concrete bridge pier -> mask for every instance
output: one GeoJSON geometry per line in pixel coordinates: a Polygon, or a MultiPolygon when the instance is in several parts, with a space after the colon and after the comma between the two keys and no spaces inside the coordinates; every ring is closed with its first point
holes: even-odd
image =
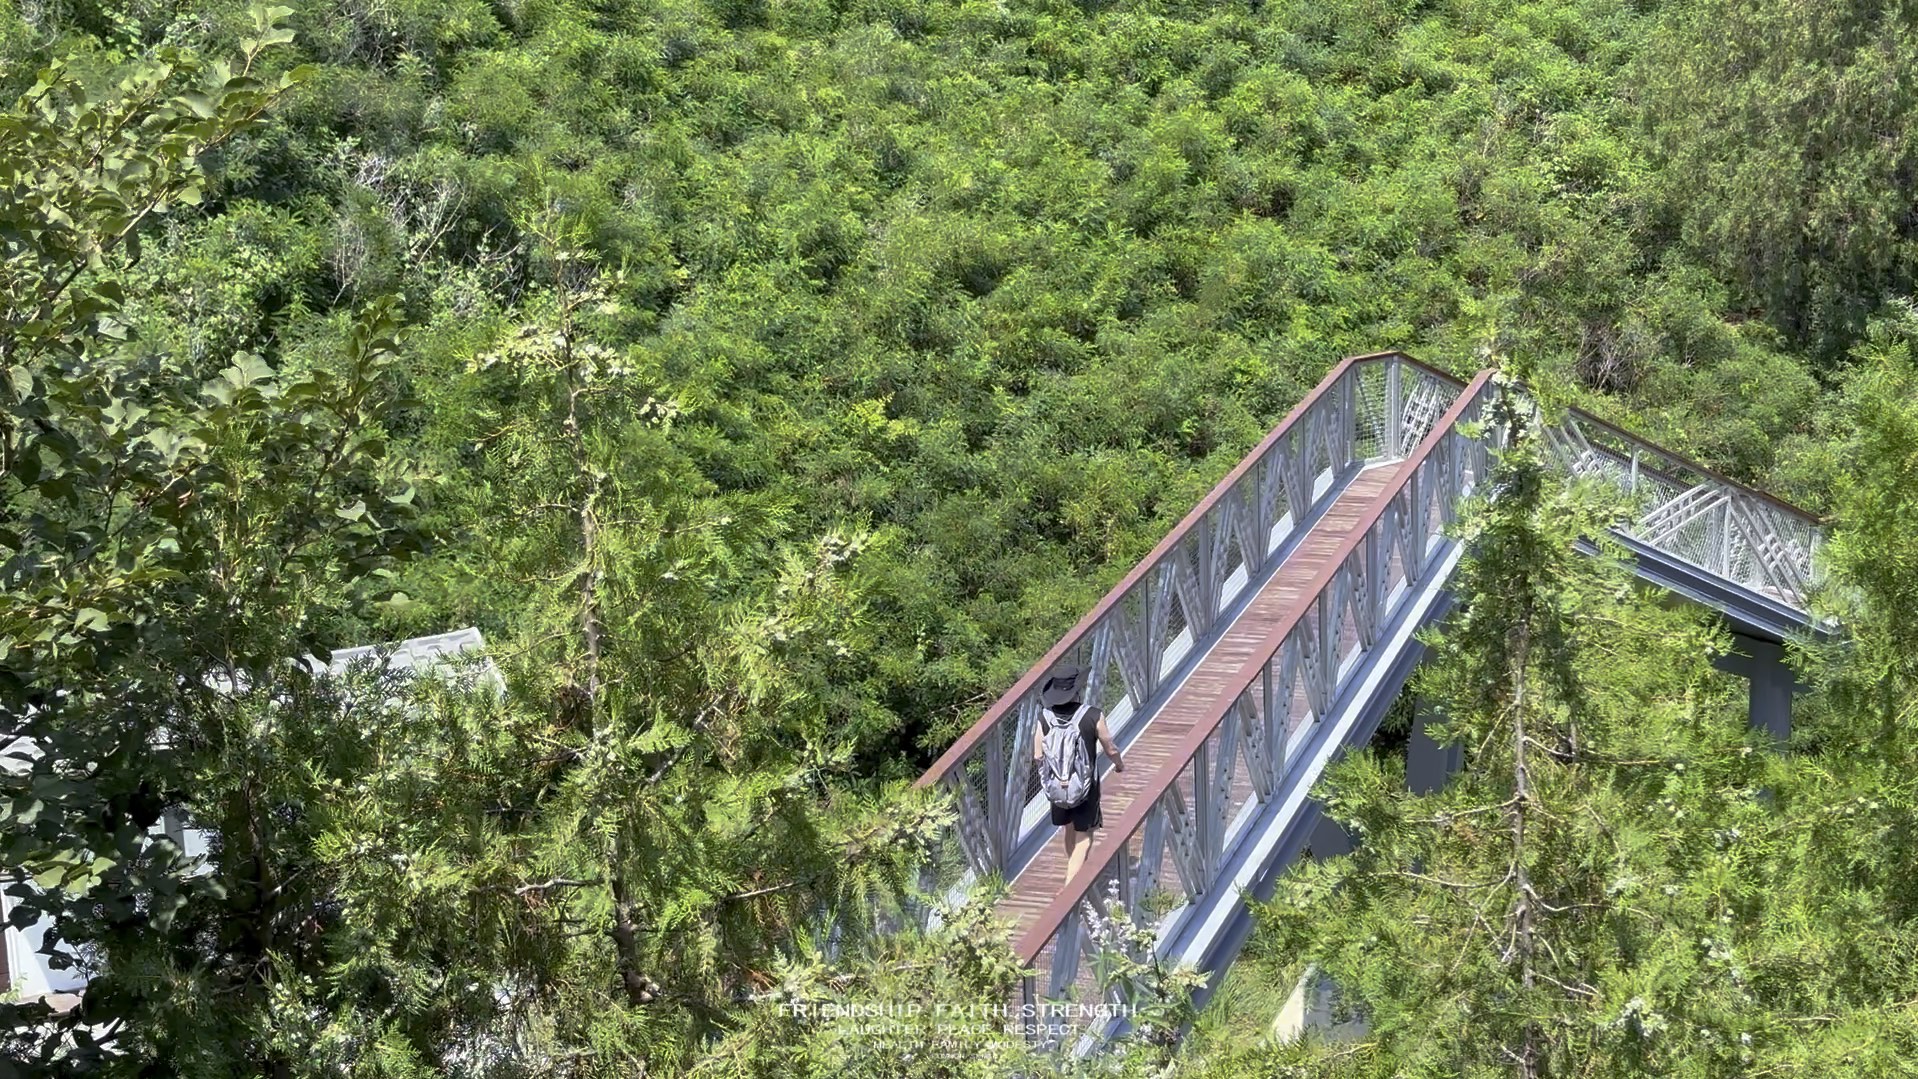
{"type": "MultiPolygon", "coordinates": [[[[1428,724],[1437,724],[1441,719],[1432,703],[1424,698],[1414,698],[1414,724],[1406,748],[1406,776],[1408,789],[1415,793],[1430,793],[1439,789],[1462,765],[1463,747],[1458,745],[1440,746],[1427,731],[1428,724]]],[[[1327,858],[1350,853],[1356,845],[1354,838],[1341,826],[1321,811],[1310,831],[1306,849],[1313,858],[1327,858]]]]}
{"type": "Polygon", "coordinates": [[[1352,837],[1342,826],[1321,811],[1308,840],[1309,853],[1315,858],[1328,858],[1350,853],[1356,847],[1352,837]]]}
{"type": "MultiPolygon", "coordinates": [[[[1789,737],[1792,695],[1808,688],[1797,680],[1784,659],[1784,646],[1779,642],[1734,631],[1734,652],[1714,660],[1715,667],[1749,680],[1749,722],[1782,743],[1789,737]]],[[[1309,1029],[1334,1040],[1354,1040],[1364,1035],[1367,1026],[1359,1019],[1338,1023],[1333,1019],[1338,986],[1315,966],[1308,966],[1272,1025],[1272,1033],[1281,1043],[1295,1040],[1309,1029]]],[[[1437,791],[1462,766],[1463,746],[1438,744],[1427,729],[1444,718],[1430,699],[1415,696],[1413,724],[1406,747],[1406,781],[1408,790],[1421,794],[1437,791]]],[[[1312,857],[1323,858],[1349,853],[1356,844],[1341,826],[1321,812],[1310,830],[1307,849],[1312,857]]]]}
{"type": "Polygon", "coordinates": [[[1767,732],[1777,741],[1782,743],[1789,738],[1792,695],[1808,687],[1798,681],[1784,659],[1784,647],[1780,642],[1733,632],[1734,651],[1713,661],[1718,669],[1747,679],[1749,684],[1748,715],[1751,726],[1767,732]]]}
{"type": "MultiPolygon", "coordinates": [[[[1733,631],[1734,651],[1713,661],[1716,668],[1748,680],[1748,718],[1752,727],[1767,732],[1781,745],[1790,737],[1792,696],[1809,688],[1796,677],[1785,660],[1785,646],[1777,641],[1733,631]]],[[[1462,745],[1439,746],[1426,729],[1442,719],[1428,699],[1416,699],[1414,721],[1407,744],[1406,775],[1408,789],[1421,794],[1437,791],[1462,764],[1462,745]]],[[[1318,850],[1318,833],[1314,833],[1314,851],[1318,850]]]]}
{"type": "MultiPolygon", "coordinates": [[[[1428,724],[1437,724],[1442,718],[1428,698],[1414,698],[1414,722],[1406,749],[1406,775],[1408,789],[1415,793],[1430,793],[1439,789],[1462,765],[1463,747],[1456,744],[1440,746],[1427,731],[1428,724]]],[[[1341,826],[1321,812],[1310,833],[1307,848],[1313,857],[1324,858],[1350,853],[1356,844],[1351,835],[1341,826]]]]}
{"type": "Polygon", "coordinates": [[[1417,794],[1431,793],[1441,788],[1448,778],[1461,767],[1463,747],[1457,744],[1440,746],[1427,731],[1428,724],[1439,722],[1442,718],[1428,699],[1420,697],[1414,701],[1414,723],[1407,746],[1406,778],[1408,789],[1417,794]]]}

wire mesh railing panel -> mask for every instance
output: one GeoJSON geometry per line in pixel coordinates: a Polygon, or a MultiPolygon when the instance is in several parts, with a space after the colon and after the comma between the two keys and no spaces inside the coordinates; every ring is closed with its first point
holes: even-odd
{"type": "Polygon", "coordinates": [[[1354,381],[1353,398],[1354,455],[1360,460],[1374,460],[1398,457],[1399,450],[1391,435],[1394,420],[1392,395],[1403,365],[1395,363],[1367,365],[1359,370],[1354,381]]]}
{"type": "Polygon", "coordinates": [[[1443,379],[1431,372],[1412,364],[1402,364],[1400,394],[1402,401],[1397,419],[1397,436],[1400,456],[1422,442],[1440,418],[1458,397],[1462,389],[1457,383],[1443,379]]]}
{"type": "Polygon", "coordinates": [[[1815,521],[1805,513],[1738,484],[1574,409],[1546,433],[1554,464],[1573,474],[1601,479],[1625,491],[1638,510],[1638,519],[1624,531],[1653,548],[1803,612],[1818,571],[1815,555],[1822,536],[1815,521]]]}

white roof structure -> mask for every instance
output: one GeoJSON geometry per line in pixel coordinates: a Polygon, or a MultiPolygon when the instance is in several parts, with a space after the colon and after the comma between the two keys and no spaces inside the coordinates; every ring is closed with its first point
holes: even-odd
{"type": "MultiPolygon", "coordinates": [[[[440,634],[404,640],[390,645],[368,645],[332,651],[327,669],[337,674],[355,661],[366,658],[384,656],[388,668],[411,670],[438,666],[444,658],[472,651],[484,651],[484,641],[480,631],[473,626],[440,634]]],[[[486,661],[485,666],[491,670],[492,662],[486,661]]]]}
{"type": "MultiPolygon", "coordinates": [[[[477,627],[469,627],[441,634],[409,639],[393,643],[361,646],[333,651],[325,663],[310,655],[303,662],[319,677],[336,677],[359,665],[374,665],[381,675],[401,675],[404,681],[421,674],[428,674],[456,689],[467,690],[484,687],[497,694],[504,694],[505,682],[498,669],[484,653],[484,641],[477,627]]],[[[388,698],[388,705],[400,703],[395,699],[388,698]]]]}

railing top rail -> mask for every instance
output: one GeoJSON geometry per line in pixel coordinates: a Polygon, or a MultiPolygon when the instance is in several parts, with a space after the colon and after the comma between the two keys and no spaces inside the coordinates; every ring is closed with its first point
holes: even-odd
{"type": "Polygon", "coordinates": [[[1395,351],[1346,358],[1333,367],[1269,434],[1243,456],[1239,463],[1121,580],[1099,602],[939,757],[915,783],[915,787],[928,787],[950,772],[1007,714],[1012,712],[1044,675],[1151,571],[1279,440],[1356,365],[1399,358],[1455,383],[1457,379],[1395,351]]]}
{"type": "MultiPolygon", "coordinates": [[[[1426,458],[1446,438],[1495,373],[1488,368],[1479,372],[1401,467],[1394,479],[1376,496],[1317,575],[1252,652],[1252,656],[1205,711],[1206,718],[1194,724],[1164,764],[1133,800],[1115,827],[1103,829],[1087,855],[1086,866],[1095,867],[1108,863],[1119,845],[1127,843],[1205,743],[1239,697],[1251,686],[1309,609],[1330,586],[1346,562],[1426,458]]],[[[1098,872],[1086,872],[1078,889],[1062,888],[1018,943],[1018,954],[1024,963],[1033,963],[1070,912],[1099,881],[1098,872]]]]}
{"type": "MultiPolygon", "coordinates": [[[[1823,517],[1764,490],[1732,479],[1685,456],[1628,431],[1582,408],[1571,406],[1566,410],[1582,421],[1597,426],[1613,435],[1678,465],[1723,484],[1752,495],[1782,511],[1801,518],[1815,526],[1822,526],[1825,522],[1823,517]]],[[[1353,361],[1394,358],[1425,371],[1454,385],[1464,385],[1457,377],[1407,354],[1396,350],[1353,357],[1353,361]]]]}
{"type": "MultiPolygon", "coordinates": [[[[1582,421],[1599,427],[1611,434],[1678,465],[1723,484],[1754,496],[1782,511],[1801,518],[1815,526],[1826,524],[1823,517],[1780,497],[1756,487],[1734,480],[1694,460],[1626,430],[1582,408],[1571,406],[1566,410],[1582,421]]],[[[1454,385],[1464,385],[1463,381],[1453,375],[1402,352],[1394,350],[1354,357],[1351,361],[1359,361],[1395,358],[1454,385]]]]}
{"type": "Polygon", "coordinates": [[[1455,387],[1464,387],[1468,381],[1399,350],[1385,351],[1349,357],[1343,363],[1350,364],[1388,360],[1397,360],[1419,369],[1455,387]]]}
{"type": "Polygon", "coordinates": [[[1757,488],[1731,479],[1693,460],[1629,432],[1583,409],[1572,407],[1567,409],[1582,422],[1594,425],[1617,437],[1663,458],[1670,462],[1755,497],[1784,512],[1800,518],[1815,527],[1821,527],[1825,523],[1822,517],[1781,498],[1757,488]]]}

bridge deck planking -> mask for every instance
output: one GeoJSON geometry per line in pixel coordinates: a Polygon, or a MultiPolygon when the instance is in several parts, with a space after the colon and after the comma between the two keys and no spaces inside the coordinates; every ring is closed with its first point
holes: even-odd
{"type": "MultiPolygon", "coordinates": [[[[1303,591],[1335,552],[1376,495],[1392,480],[1401,466],[1395,462],[1366,469],[1355,476],[1261,590],[1125,750],[1126,772],[1106,771],[1102,777],[1102,814],[1109,825],[1116,822],[1159,769],[1182,764],[1170,760],[1170,755],[1230,684],[1265,638],[1296,604],[1311,599],[1303,591]]],[[[1015,921],[1012,939],[1017,940],[1035,922],[1063,885],[1065,862],[1062,841],[1050,836],[1044,847],[1018,875],[998,905],[998,913],[1015,921]]],[[[1241,775],[1236,782],[1250,783],[1241,775]]],[[[1137,855],[1138,838],[1132,844],[1137,855]]]]}

